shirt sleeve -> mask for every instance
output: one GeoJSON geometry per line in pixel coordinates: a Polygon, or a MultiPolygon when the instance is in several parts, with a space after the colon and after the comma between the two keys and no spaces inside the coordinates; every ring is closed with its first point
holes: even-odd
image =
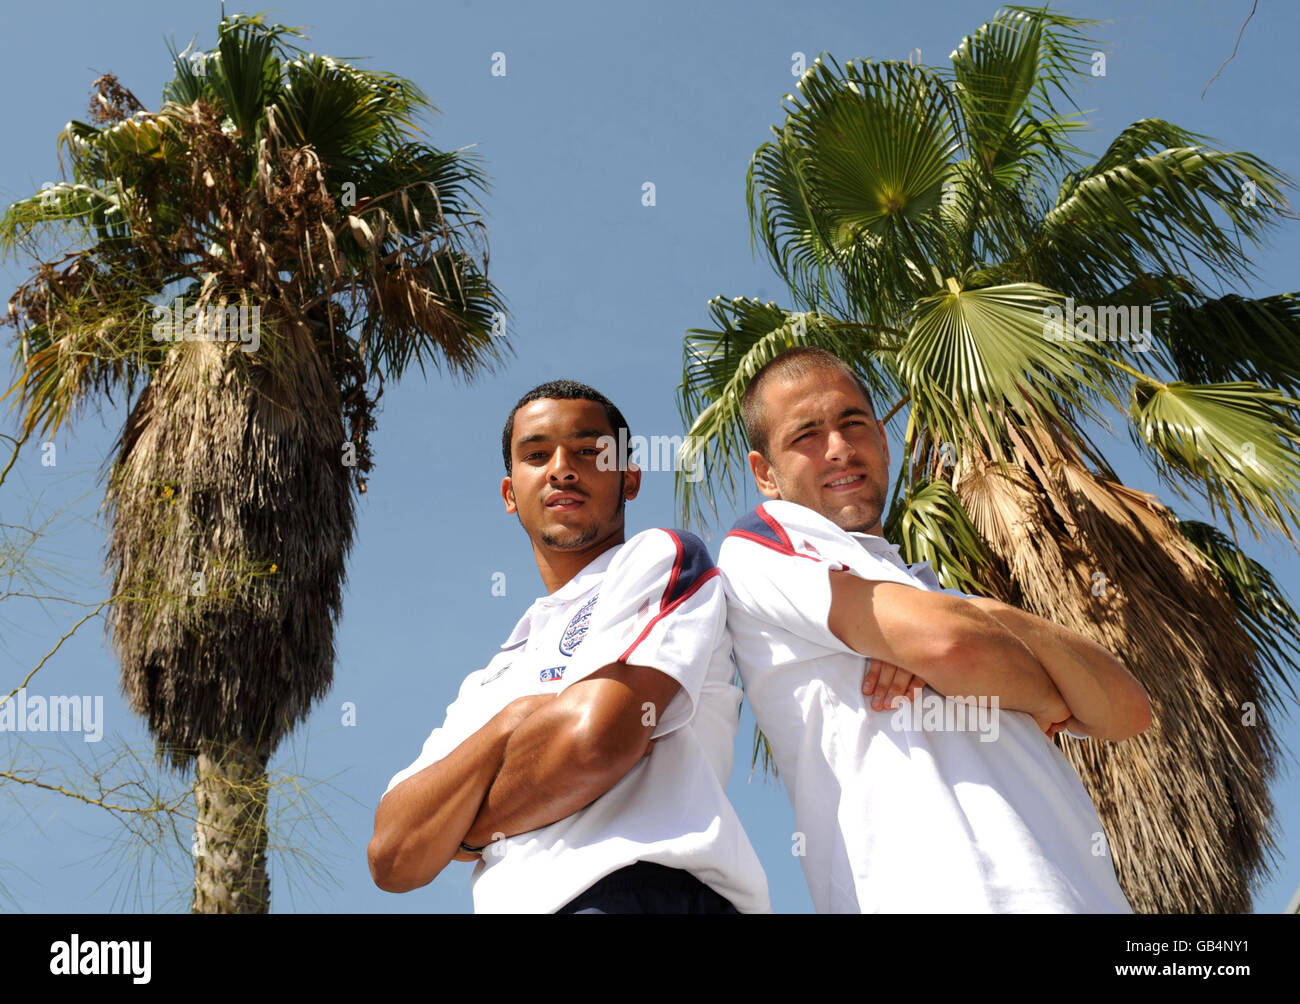
{"type": "Polygon", "coordinates": [[[720,550],[719,565],[724,575],[728,601],[759,621],[775,625],[803,640],[833,652],[860,655],[831,632],[828,622],[832,599],[830,572],[846,571],[868,580],[893,582],[918,587],[902,570],[874,555],[829,520],[802,506],[787,502],[769,502],[741,518],[726,537],[720,550]]]}
{"type": "Polygon", "coordinates": [[[470,674],[462,684],[456,700],[447,708],[442,725],[432,731],[425,741],[417,759],[408,766],[393,776],[385,790],[385,795],[400,783],[450,754],[486,722],[476,721],[469,709],[468,699],[470,684],[480,676],[480,672],[470,674]]]}
{"type": "Polygon", "coordinates": [[[606,572],[587,635],[566,670],[562,690],[613,662],[651,667],[674,679],[680,686],[667,707],[658,712],[652,738],[663,737],[691,721],[711,664],[726,635],[726,602],[718,572],[701,539],[683,530],[653,529],[636,535],[624,545],[606,572]]]}

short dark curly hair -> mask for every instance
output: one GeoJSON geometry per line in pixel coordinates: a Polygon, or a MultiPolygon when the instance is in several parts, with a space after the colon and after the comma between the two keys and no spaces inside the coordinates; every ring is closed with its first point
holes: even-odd
{"type": "MultiPolygon", "coordinates": [[[[601,404],[608,419],[614,436],[618,438],[620,429],[624,430],[622,441],[629,444],[631,437],[626,420],[621,412],[608,398],[592,387],[573,380],[561,379],[546,382],[535,387],[520,398],[513,407],[506,421],[502,435],[502,455],[507,477],[512,475],[512,456],[511,447],[515,415],[519,409],[532,402],[545,399],[562,400],[586,400],[601,404]]],[[[626,469],[626,456],[619,458],[623,466],[619,469],[626,469]]]]}

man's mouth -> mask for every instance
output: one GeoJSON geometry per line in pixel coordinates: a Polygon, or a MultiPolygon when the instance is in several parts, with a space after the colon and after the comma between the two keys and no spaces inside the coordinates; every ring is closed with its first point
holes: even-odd
{"type": "Polygon", "coordinates": [[[545,507],[563,511],[572,511],[582,506],[586,500],[581,496],[570,493],[556,493],[548,498],[545,503],[545,507]]]}
{"type": "Polygon", "coordinates": [[[834,492],[850,491],[858,487],[866,481],[866,474],[849,474],[840,476],[825,483],[824,487],[834,492]]]}

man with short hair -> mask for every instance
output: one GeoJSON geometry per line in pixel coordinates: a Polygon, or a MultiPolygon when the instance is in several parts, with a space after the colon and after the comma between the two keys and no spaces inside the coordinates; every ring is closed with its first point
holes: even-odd
{"type": "Polygon", "coordinates": [[[682,531],[650,529],[624,541],[624,504],[639,493],[641,471],[621,456],[617,465],[601,462],[607,437],[627,443],[626,421],[613,403],[587,385],[556,380],[529,391],[512,409],[503,433],[503,502],[529,536],[547,594],[534,602],[487,665],[466,677],[441,727],[433,731],[416,761],[393,777],[379,805],[368,856],[373,879],[383,889],[399,893],[428,884],[451,860],[476,861],[473,890],[476,912],[646,913],[770,912],[765,875],[724,790],[731,769],[739,706],[721,580],[700,539],[682,531]]]}
{"type": "Polygon", "coordinates": [[[754,374],[742,402],[742,417],[752,449],[748,458],[757,487],[769,500],[739,520],[721,546],[719,560],[729,599],[728,619],[746,692],[793,802],[803,868],[818,912],[1131,912],[1117,881],[1098,815],[1077,775],[1050,738],[1062,729],[1097,740],[1122,740],[1148,728],[1151,710],[1144,689],[1112,655],[1093,642],[1005,604],[942,588],[927,565],[908,566],[881,534],[889,470],[889,450],[865,385],[840,359],[820,349],[801,347],[783,353],[754,374]],[[898,703],[915,686],[912,706],[898,703]],[[956,698],[977,698],[974,709],[956,698]]]}

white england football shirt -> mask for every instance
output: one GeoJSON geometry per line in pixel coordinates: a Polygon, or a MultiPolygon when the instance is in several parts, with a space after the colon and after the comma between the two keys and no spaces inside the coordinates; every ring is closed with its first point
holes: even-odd
{"type": "Polygon", "coordinates": [[[765,875],[724,790],[731,771],[741,695],[735,684],[724,592],[718,572],[699,538],[684,532],[652,528],[601,554],[558,591],[535,600],[492,661],[466,678],[441,727],[430,734],[417,761],[393,777],[386,791],[452,752],[515,697],[557,692],[613,662],[650,666],[674,678],[680,686],[654,728],[655,748],[594,803],[555,823],[492,843],[474,867],[472,886],[476,912],[553,912],[608,874],[640,860],[689,871],[744,913],[771,912],[765,875]]]}
{"type": "Polygon", "coordinates": [[[867,659],[840,641],[828,627],[831,570],[937,591],[941,587],[929,565],[907,566],[893,545],[877,536],[846,532],[806,506],[771,500],[738,521],[721,546],[719,559],[729,602],[728,619],[740,671],[757,723],[767,736],[794,807],[803,868],[817,912],[1131,912],[1115,875],[1102,824],[1075,770],[1027,713],[959,708],[930,689],[897,710],[875,710],[860,692],[867,659]]]}

